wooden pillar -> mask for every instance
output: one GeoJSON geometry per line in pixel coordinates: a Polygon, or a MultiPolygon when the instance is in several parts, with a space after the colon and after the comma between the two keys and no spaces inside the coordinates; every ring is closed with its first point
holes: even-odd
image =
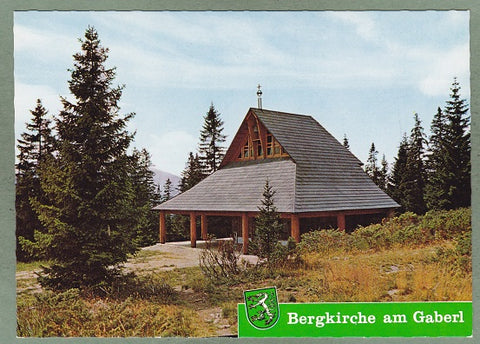
{"type": "Polygon", "coordinates": [[[161,244],[165,244],[166,240],[166,228],[165,213],[164,211],[160,211],[159,230],[159,236],[160,242],[161,244]]]}
{"type": "Polygon", "coordinates": [[[243,245],[242,250],[243,254],[247,254],[248,249],[249,237],[248,232],[249,228],[249,224],[248,221],[249,221],[247,213],[242,213],[242,233],[243,245]]]}
{"type": "Polygon", "coordinates": [[[196,216],[194,212],[190,213],[190,231],[191,247],[194,248],[196,247],[196,216]]]}
{"type": "Polygon", "coordinates": [[[299,218],[297,214],[292,214],[291,217],[291,236],[298,244],[300,241],[300,225],[299,218]]]}
{"type": "Polygon", "coordinates": [[[394,217],[395,213],[395,209],[389,209],[386,214],[387,219],[388,218],[390,218],[394,217]]]}
{"type": "Polygon", "coordinates": [[[338,229],[344,231],[346,226],[345,214],[338,214],[337,217],[337,225],[338,229]]]}
{"type": "Polygon", "coordinates": [[[208,230],[207,219],[206,215],[202,214],[201,215],[201,236],[202,240],[206,240],[207,238],[208,230]]]}

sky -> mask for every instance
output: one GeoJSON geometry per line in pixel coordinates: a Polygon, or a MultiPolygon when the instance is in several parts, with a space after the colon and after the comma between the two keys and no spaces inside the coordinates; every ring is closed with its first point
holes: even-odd
{"type": "Polygon", "coordinates": [[[355,12],[325,11],[284,12],[98,12],[22,11],[14,14],[15,72],[15,136],[19,138],[31,116],[30,112],[39,97],[51,116],[56,116],[61,109],[60,96],[74,100],[68,89],[69,71],[73,66],[72,55],[81,50],[79,41],[88,26],[93,26],[98,32],[102,45],[110,49],[106,67],[116,67],[115,85],[125,85],[120,104],[123,115],[134,111],[135,117],[128,124],[129,131],[136,131],[134,147],[148,149],[156,168],[179,176],[184,167],[190,151],[197,151],[200,131],[209,107],[212,103],[224,122],[225,146],[229,145],[249,108],[257,106],[257,84],[262,86],[264,109],[311,115],[341,143],[347,135],[352,153],[365,163],[372,141],[377,148],[379,161],[384,153],[389,165],[393,164],[403,133],[409,134],[414,124],[414,114],[418,113],[427,136],[434,113],[449,99],[451,84],[456,76],[460,84],[462,98],[470,98],[469,73],[469,11],[376,11],[355,12]]]}

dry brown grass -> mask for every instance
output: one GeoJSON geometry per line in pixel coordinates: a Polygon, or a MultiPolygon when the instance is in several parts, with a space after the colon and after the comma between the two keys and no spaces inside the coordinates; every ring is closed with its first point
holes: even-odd
{"type": "Polygon", "coordinates": [[[414,247],[396,247],[392,249],[376,252],[359,252],[346,254],[339,251],[332,253],[326,257],[319,254],[310,254],[304,257],[307,268],[302,279],[304,286],[303,290],[299,290],[296,297],[297,301],[308,302],[330,301],[334,302],[351,301],[365,302],[388,301],[440,301],[453,300],[460,301],[471,300],[472,294],[472,288],[471,273],[460,272],[437,259],[437,248],[441,247],[448,248],[453,246],[452,242],[445,241],[432,246],[414,247]]]}

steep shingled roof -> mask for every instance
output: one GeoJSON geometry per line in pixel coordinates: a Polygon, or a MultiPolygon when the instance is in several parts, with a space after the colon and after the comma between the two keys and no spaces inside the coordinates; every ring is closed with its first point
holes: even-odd
{"type": "MultiPolygon", "coordinates": [[[[252,112],[282,146],[291,157],[286,159],[263,159],[244,162],[223,162],[221,168],[191,189],[154,208],[163,210],[202,211],[257,211],[262,199],[263,187],[267,178],[276,192],[274,200],[278,211],[290,213],[388,208],[394,208],[400,206],[373,183],[361,167],[361,162],[318,123],[313,117],[261,109],[251,108],[247,114],[252,112]]],[[[234,144],[244,139],[245,131],[242,125],[234,138],[225,158],[232,157],[234,144]]]]}

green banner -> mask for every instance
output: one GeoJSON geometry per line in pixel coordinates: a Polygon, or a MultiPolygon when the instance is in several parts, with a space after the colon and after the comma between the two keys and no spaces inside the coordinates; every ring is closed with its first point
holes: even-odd
{"type": "Polygon", "coordinates": [[[248,319],[248,313],[252,314],[244,304],[238,304],[238,337],[468,337],[472,335],[472,302],[397,302],[393,303],[293,303],[279,304],[279,317],[274,326],[264,329],[253,326],[252,321],[248,319]]]}

